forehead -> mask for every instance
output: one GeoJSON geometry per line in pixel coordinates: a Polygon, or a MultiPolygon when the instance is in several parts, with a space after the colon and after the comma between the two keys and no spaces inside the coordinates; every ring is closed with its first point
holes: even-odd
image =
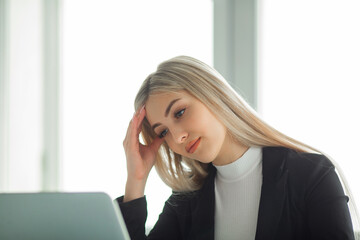
{"type": "Polygon", "coordinates": [[[146,116],[150,124],[152,124],[161,119],[164,118],[165,112],[170,102],[176,99],[187,100],[187,101],[191,100],[192,101],[196,99],[191,95],[185,91],[180,91],[178,92],[156,93],[157,94],[150,95],[146,103],[145,104],[146,112],[146,116]]]}

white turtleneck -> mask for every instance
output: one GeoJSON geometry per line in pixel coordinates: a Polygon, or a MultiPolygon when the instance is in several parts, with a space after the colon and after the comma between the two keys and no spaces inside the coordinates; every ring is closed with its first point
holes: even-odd
{"type": "Polygon", "coordinates": [[[262,180],[262,149],[259,147],[251,147],[236,161],[223,166],[215,166],[217,170],[217,174],[215,178],[215,239],[231,239],[254,240],[256,232],[259,205],[261,192],[262,180]]]}

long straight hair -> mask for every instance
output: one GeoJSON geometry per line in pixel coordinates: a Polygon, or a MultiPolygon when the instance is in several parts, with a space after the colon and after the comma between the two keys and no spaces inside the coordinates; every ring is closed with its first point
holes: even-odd
{"type": "MultiPolygon", "coordinates": [[[[160,64],[155,72],[151,74],[146,78],[141,86],[135,99],[135,109],[137,110],[146,103],[150,95],[172,92],[186,91],[199,100],[224,124],[229,135],[235,141],[247,146],[258,146],[262,147],[269,146],[279,146],[289,148],[299,152],[310,152],[322,154],[322,152],[310,146],[292,138],[278,131],[263,121],[238,93],[236,93],[233,89],[217,71],[208,65],[196,59],[186,56],[179,56],[168,60],[160,64]]],[[[155,165],[156,170],[164,182],[175,191],[180,192],[190,192],[199,189],[202,185],[203,181],[207,175],[207,165],[198,161],[184,157],[172,151],[165,141],[160,148],[155,165]]],[[[329,158],[335,166],[339,174],[346,193],[351,197],[350,205],[350,209],[356,216],[358,220],[358,214],[355,204],[352,200],[352,195],[345,178],[338,165],[333,159],[329,158]]],[[[156,136],[149,123],[145,117],[142,127],[142,137],[146,145],[151,143],[156,136]]]]}

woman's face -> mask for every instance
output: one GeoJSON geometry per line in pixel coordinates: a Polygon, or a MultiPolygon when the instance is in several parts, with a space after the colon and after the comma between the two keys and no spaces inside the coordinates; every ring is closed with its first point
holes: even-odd
{"type": "Polygon", "coordinates": [[[146,116],[156,135],[164,138],[168,145],[174,152],[186,157],[205,163],[213,162],[214,164],[221,165],[222,157],[226,151],[226,143],[228,138],[226,128],[209,110],[203,103],[185,91],[181,91],[174,93],[161,93],[150,96],[145,105],[146,111],[146,116]]]}

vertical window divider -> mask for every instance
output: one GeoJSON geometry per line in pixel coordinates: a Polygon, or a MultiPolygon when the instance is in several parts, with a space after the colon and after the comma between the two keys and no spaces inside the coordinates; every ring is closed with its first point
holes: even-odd
{"type": "Polygon", "coordinates": [[[255,109],[257,108],[257,32],[257,0],[214,0],[214,66],[224,77],[235,90],[242,95],[249,104],[255,109]]]}
{"type": "Polygon", "coordinates": [[[61,72],[60,68],[61,62],[60,45],[61,39],[60,35],[61,17],[61,0],[43,0],[43,53],[43,72],[44,76],[43,81],[43,119],[44,123],[43,128],[43,145],[42,168],[42,190],[47,191],[57,191],[61,189],[61,178],[62,174],[61,159],[61,90],[61,72]]]}
{"type": "Polygon", "coordinates": [[[7,191],[9,186],[8,181],[9,181],[8,177],[9,159],[8,153],[9,135],[8,128],[9,130],[9,80],[8,69],[9,57],[8,36],[9,22],[8,13],[9,9],[7,0],[0,0],[0,62],[0,192],[7,191]]]}

